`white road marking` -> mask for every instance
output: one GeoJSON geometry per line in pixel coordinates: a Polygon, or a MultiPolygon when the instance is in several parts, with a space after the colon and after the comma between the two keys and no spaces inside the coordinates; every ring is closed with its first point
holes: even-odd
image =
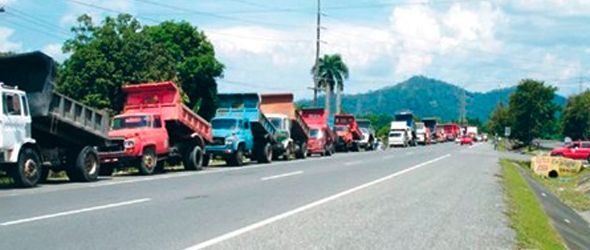
{"type": "Polygon", "coordinates": [[[571,220],[566,219],[563,220],[568,224],[572,223],[569,221],[571,220]]]}
{"type": "Polygon", "coordinates": [[[146,202],[152,200],[149,198],[142,198],[144,199],[139,199],[122,202],[109,204],[98,206],[81,209],[51,214],[40,216],[17,220],[0,223],[0,226],[6,226],[25,223],[30,222],[41,220],[70,215],[100,210],[117,207],[129,205],[146,202]]]}
{"type": "Polygon", "coordinates": [[[350,166],[360,164],[364,162],[360,160],[356,160],[358,161],[353,161],[345,162],[344,165],[346,166],[350,166]]]}
{"type": "Polygon", "coordinates": [[[271,176],[261,178],[262,181],[265,181],[275,179],[297,175],[301,174],[305,171],[294,171],[296,172],[291,172],[283,174],[282,174],[271,176]]]}
{"type": "Polygon", "coordinates": [[[361,185],[324,198],[308,204],[286,212],[266,219],[247,226],[225,234],[208,240],[187,248],[184,250],[197,250],[206,248],[232,238],[236,237],[245,233],[259,228],[294,215],[321,205],[355,192],[380,183],[420,168],[435,162],[451,156],[449,153],[440,157],[415,165],[411,167],[361,185]]]}

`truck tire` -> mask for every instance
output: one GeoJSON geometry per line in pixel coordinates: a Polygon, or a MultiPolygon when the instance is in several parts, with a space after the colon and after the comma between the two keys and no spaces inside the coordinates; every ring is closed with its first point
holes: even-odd
{"type": "Polygon", "coordinates": [[[236,151],[227,157],[226,160],[227,165],[234,166],[241,166],[243,165],[244,149],[242,145],[239,145],[236,151]]]}
{"type": "Polygon", "coordinates": [[[270,143],[261,143],[256,151],[257,151],[257,162],[260,163],[271,163],[272,161],[273,154],[272,149],[272,145],[271,147],[270,143]]]}
{"type": "Polygon", "coordinates": [[[292,144],[289,144],[285,150],[285,151],[282,156],[283,160],[285,161],[289,161],[291,158],[292,153],[293,155],[293,148],[292,144]]]}
{"type": "Polygon", "coordinates": [[[40,181],[43,167],[39,156],[36,151],[30,148],[24,148],[19,152],[18,160],[16,166],[8,168],[11,170],[9,172],[15,183],[19,187],[34,187],[40,181]]]}
{"type": "Polygon", "coordinates": [[[209,166],[211,158],[211,156],[210,155],[205,153],[206,154],[203,154],[202,166],[205,167],[209,166]]]}
{"type": "Polygon", "coordinates": [[[183,163],[185,170],[202,170],[203,158],[203,152],[202,148],[198,145],[197,145],[185,155],[183,163]]]}
{"type": "Polygon", "coordinates": [[[140,158],[139,161],[139,170],[140,174],[145,175],[152,175],[154,172],[156,168],[157,164],[157,155],[154,149],[150,147],[144,149],[143,154],[140,158]]]}
{"type": "Polygon", "coordinates": [[[299,148],[295,155],[296,159],[304,159],[306,158],[308,153],[307,148],[307,144],[304,142],[299,145],[299,148]]]}
{"type": "Polygon", "coordinates": [[[76,155],[73,161],[68,161],[71,165],[66,168],[66,173],[70,181],[79,182],[89,182],[98,180],[98,175],[100,171],[100,164],[97,151],[92,147],[86,146],[76,155]]]}

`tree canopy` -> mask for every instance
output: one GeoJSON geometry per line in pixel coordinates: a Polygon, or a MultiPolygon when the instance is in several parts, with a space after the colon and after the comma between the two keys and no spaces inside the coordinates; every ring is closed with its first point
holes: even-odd
{"type": "Polygon", "coordinates": [[[349,71],[347,66],[344,62],[340,54],[335,54],[331,55],[325,55],[319,59],[318,64],[313,66],[311,70],[312,75],[318,79],[318,88],[324,88],[326,93],[325,98],[325,105],[327,110],[329,110],[330,104],[330,100],[332,92],[336,89],[338,90],[337,103],[337,112],[341,110],[339,101],[340,97],[340,93],[344,87],[344,80],[349,77],[349,71]],[[317,76],[314,75],[317,73],[317,76]]]}
{"type": "Polygon", "coordinates": [[[491,115],[487,123],[487,129],[491,134],[496,135],[504,135],[504,128],[510,126],[511,119],[508,108],[501,102],[499,102],[494,110],[491,115]]]}
{"type": "Polygon", "coordinates": [[[568,99],[567,103],[563,110],[561,118],[562,134],[571,138],[575,140],[581,140],[590,138],[590,89],[580,94],[572,96],[568,99]]]}
{"type": "Polygon", "coordinates": [[[547,85],[543,82],[529,79],[524,79],[519,83],[515,92],[510,97],[508,111],[511,117],[511,136],[528,145],[536,138],[542,137],[546,138],[552,136],[557,125],[555,116],[558,106],[553,101],[557,88],[547,85]]]}
{"type": "Polygon", "coordinates": [[[224,66],[216,59],[213,47],[204,34],[186,22],[164,22],[155,26],[143,26],[138,20],[127,14],[122,14],[116,17],[107,17],[100,25],[96,25],[90,16],[86,15],[79,17],[77,26],[73,27],[74,38],[66,41],[62,50],[72,55],[59,67],[58,89],[65,94],[77,99],[88,105],[99,108],[106,108],[116,112],[122,109],[124,97],[120,90],[121,85],[171,80],[176,82],[182,90],[187,104],[206,119],[210,119],[215,111],[215,97],[217,93],[217,86],[215,78],[222,76],[224,66]]]}

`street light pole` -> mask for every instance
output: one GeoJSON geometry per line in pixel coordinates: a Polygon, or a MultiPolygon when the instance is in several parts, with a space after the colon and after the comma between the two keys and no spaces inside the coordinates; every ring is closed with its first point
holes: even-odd
{"type": "Polygon", "coordinates": [[[320,45],[320,27],[321,22],[320,1],[322,0],[317,0],[317,8],[316,39],[316,51],[314,68],[314,72],[313,79],[314,85],[313,92],[314,90],[313,104],[316,108],[317,106],[317,98],[318,94],[319,78],[318,73],[319,75],[319,69],[318,65],[319,63],[320,45]]]}

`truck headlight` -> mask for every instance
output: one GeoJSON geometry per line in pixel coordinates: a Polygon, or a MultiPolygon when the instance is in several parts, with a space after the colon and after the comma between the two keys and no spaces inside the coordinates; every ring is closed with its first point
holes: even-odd
{"type": "Polygon", "coordinates": [[[127,139],[129,140],[125,140],[124,143],[124,148],[126,149],[130,149],[135,147],[135,141],[131,139],[127,139]]]}
{"type": "Polygon", "coordinates": [[[229,137],[225,139],[225,144],[227,145],[231,145],[235,142],[235,138],[231,137],[229,137]]]}

